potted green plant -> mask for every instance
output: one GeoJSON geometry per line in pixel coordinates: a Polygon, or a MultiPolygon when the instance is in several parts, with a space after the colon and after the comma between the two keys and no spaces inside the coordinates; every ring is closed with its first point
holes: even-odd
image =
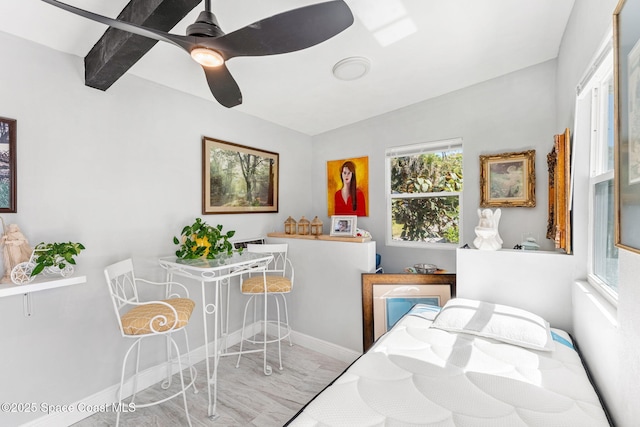
{"type": "Polygon", "coordinates": [[[178,258],[185,259],[196,259],[200,258],[213,259],[220,254],[232,255],[234,248],[229,239],[236,233],[233,230],[223,233],[223,226],[219,224],[215,227],[208,224],[200,218],[196,218],[195,222],[191,225],[183,227],[181,234],[181,239],[174,237],[173,240],[174,244],[180,245],[175,254],[178,258]]]}
{"type": "Polygon", "coordinates": [[[58,273],[67,276],[73,274],[73,267],[76,263],[74,257],[80,254],[85,248],[83,244],[74,242],[50,243],[40,242],[34,249],[34,259],[35,265],[31,273],[32,277],[44,271],[51,273],[58,273]]]}

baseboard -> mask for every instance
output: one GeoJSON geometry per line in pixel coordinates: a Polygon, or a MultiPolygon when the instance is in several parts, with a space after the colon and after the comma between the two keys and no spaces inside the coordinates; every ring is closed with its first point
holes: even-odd
{"type": "Polygon", "coordinates": [[[295,346],[296,344],[314,351],[344,362],[350,363],[357,359],[362,353],[322,340],[294,331],[292,331],[292,340],[295,346]]]}
{"type": "MultiPolygon", "coordinates": [[[[49,414],[24,424],[25,427],[65,427],[71,425],[99,412],[113,412],[115,420],[116,396],[120,385],[116,384],[67,406],[72,409],[67,412],[57,412],[49,414]]],[[[292,339],[293,343],[333,358],[350,363],[360,355],[358,352],[303,334],[292,331],[292,339]]],[[[140,391],[160,382],[166,377],[166,364],[163,363],[145,370],[141,372],[138,380],[140,391]]],[[[240,342],[241,330],[229,334],[225,339],[219,339],[219,348],[234,346],[240,342]]],[[[195,365],[205,359],[205,346],[190,351],[191,363],[195,365]]],[[[257,323],[250,326],[255,334],[262,331],[261,324],[257,323]]],[[[173,363],[172,369],[175,374],[177,371],[177,363],[173,363]]],[[[215,354],[213,347],[211,345],[209,355],[215,354]]],[[[185,382],[189,379],[188,371],[185,371],[185,382]]],[[[186,368],[187,361],[185,356],[182,367],[186,368]]],[[[125,393],[126,397],[132,395],[130,391],[125,393]]]]}
{"type": "MultiPolygon", "coordinates": [[[[314,351],[344,362],[351,363],[360,356],[361,353],[329,342],[294,331],[291,331],[291,338],[294,345],[299,345],[314,351]]],[[[267,329],[267,333],[272,336],[277,336],[277,326],[273,323],[269,323],[267,329]]]]}

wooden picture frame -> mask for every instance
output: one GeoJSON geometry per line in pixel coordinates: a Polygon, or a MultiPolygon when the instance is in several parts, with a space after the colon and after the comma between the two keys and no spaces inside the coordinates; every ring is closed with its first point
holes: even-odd
{"type": "Polygon", "coordinates": [[[571,204],[571,141],[570,130],[567,128],[563,134],[554,135],[554,147],[551,152],[547,154],[547,160],[549,176],[548,209],[548,220],[546,238],[554,240],[556,249],[560,249],[570,255],[572,251],[571,204]]]}
{"type": "Polygon", "coordinates": [[[0,117],[0,213],[17,213],[17,184],[16,180],[17,174],[16,146],[17,142],[17,120],[8,118],[0,117]]]}
{"type": "Polygon", "coordinates": [[[203,136],[202,143],[202,214],[254,213],[278,212],[279,154],[242,145],[232,143],[203,136]]]}
{"type": "Polygon", "coordinates": [[[355,237],[357,230],[357,216],[353,215],[345,216],[335,216],[331,216],[331,223],[330,236],[342,236],[355,237]]]}
{"type": "Polygon", "coordinates": [[[637,18],[640,14],[640,5],[636,2],[620,0],[613,14],[614,40],[614,111],[615,123],[614,127],[615,165],[615,245],[640,254],[640,226],[638,220],[640,213],[640,24],[637,18]]]}
{"type": "Polygon", "coordinates": [[[410,273],[388,274],[362,273],[363,339],[363,352],[367,351],[376,340],[415,303],[425,302],[430,303],[436,302],[441,306],[456,295],[456,274],[414,274],[410,273]],[[385,308],[391,304],[396,305],[394,313],[389,318],[385,308]],[[399,301],[391,301],[396,298],[399,301]]]}
{"type": "Polygon", "coordinates": [[[480,207],[535,207],[536,203],[535,194],[535,149],[522,152],[516,152],[491,155],[480,155],[481,166],[480,187],[481,198],[480,207]]]}

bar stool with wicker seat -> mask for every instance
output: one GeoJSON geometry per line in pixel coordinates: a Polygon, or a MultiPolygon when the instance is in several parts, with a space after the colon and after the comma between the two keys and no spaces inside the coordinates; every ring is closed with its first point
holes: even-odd
{"type": "Polygon", "coordinates": [[[273,255],[273,259],[263,274],[250,275],[241,279],[241,293],[250,296],[245,305],[239,355],[236,366],[239,367],[244,341],[254,344],[263,345],[265,361],[265,374],[271,374],[270,367],[266,365],[266,344],[278,342],[278,349],[279,369],[283,370],[281,350],[281,341],[288,338],[291,347],[291,328],[289,322],[286,295],[293,289],[294,277],[294,268],[287,255],[288,249],[288,244],[250,244],[246,247],[248,252],[252,252],[273,255]],[[267,298],[271,297],[275,305],[276,319],[269,320],[266,301],[263,305],[264,314],[262,337],[258,333],[245,338],[247,330],[247,311],[253,302],[253,317],[255,326],[257,319],[258,306],[257,301],[260,297],[267,298]],[[270,325],[273,331],[274,326],[277,334],[273,339],[266,336],[270,325]]]}
{"type": "MultiPolygon", "coordinates": [[[[139,408],[155,405],[164,402],[182,394],[187,422],[191,426],[186,397],[186,390],[193,386],[194,393],[198,393],[195,386],[196,372],[190,361],[188,338],[185,327],[188,323],[195,304],[188,296],[188,290],[178,282],[153,282],[135,277],[132,259],[127,259],[105,267],[104,272],[121,334],[125,338],[134,340],[123,357],[120,385],[118,392],[118,404],[122,404],[125,384],[125,372],[128,359],[134,349],[137,353],[135,360],[135,374],[129,381],[133,380],[131,402],[139,408]],[[171,385],[173,373],[172,366],[177,361],[177,370],[180,380],[180,388],[175,393],[152,402],[142,403],[135,403],[138,384],[138,375],[142,340],[160,336],[166,338],[167,360],[167,378],[160,386],[166,391],[171,385]],[[139,298],[138,287],[141,283],[156,287],[163,286],[166,299],[142,302],[139,298]],[[182,358],[179,347],[171,334],[182,330],[186,347],[187,363],[191,380],[187,385],[184,380],[182,358]],[[171,357],[175,351],[175,358],[171,357]],[[180,291],[184,296],[175,291],[180,291]]],[[[119,423],[121,411],[117,411],[116,427],[119,423]]]]}

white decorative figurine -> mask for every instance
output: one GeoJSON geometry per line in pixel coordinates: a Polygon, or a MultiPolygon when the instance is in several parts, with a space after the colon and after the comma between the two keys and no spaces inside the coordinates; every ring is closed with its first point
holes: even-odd
{"type": "Polygon", "coordinates": [[[495,212],[488,209],[478,209],[479,224],[475,229],[476,237],[473,242],[475,247],[480,250],[498,250],[502,248],[503,241],[499,234],[498,227],[501,214],[501,210],[496,208],[495,212]]]}
{"type": "Polygon", "coordinates": [[[3,251],[3,256],[5,272],[4,275],[0,281],[2,283],[11,283],[11,271],[18,264],[29,260],[31,255],[32,249],[23,233],[21,231],[18,225],[14,224],[10,224],[7,228],[2,236],[1,243],[4,246],[3,251]]]}

